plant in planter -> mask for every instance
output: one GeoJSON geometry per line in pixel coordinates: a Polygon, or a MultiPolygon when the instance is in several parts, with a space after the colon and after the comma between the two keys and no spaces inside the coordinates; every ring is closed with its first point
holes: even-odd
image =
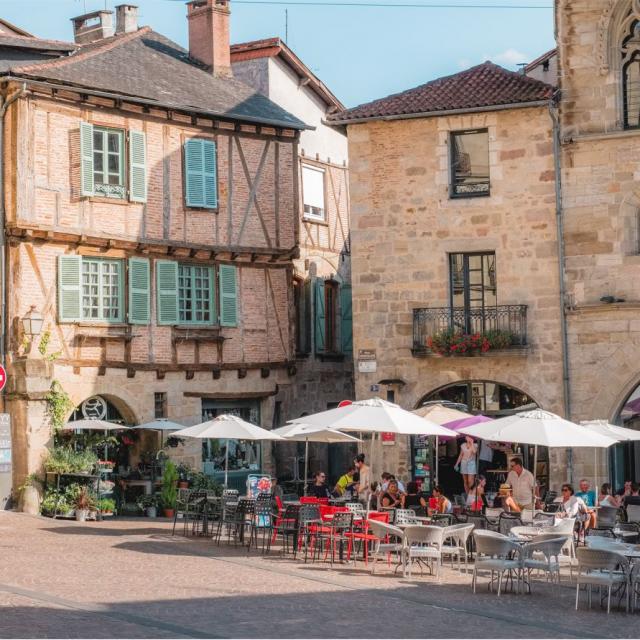
{"type": "Polygon", "coordinates": [[[86,450],[79,452],[74,451],[71,447],[65,446],[56,446],[49,451],[47,456],[44,461],[44,469],[49,472],[62,474],[67,473],[91,473],[96,466],[98,459],[96,455],[90,450],[86,450]]]}
{"type": "Polygon", "coordinates": [[[513,332],[506,330],[496,329],[485,332],[484,336],[489,342],[491,349],[505,349],[510,347],[514,341],[514,336],[513,332]]]}
{"type": "Polygon", "coordinates": [[[157,495],[145,495],[139,496],[136,502],[139,509],[143,511],[147,517],[153,518],[157,517],[157,511],[159,504],[159,500],[157,495]]]}
{"type": "Polygon", "coordinates": [[[221,496],[223,491],[223,486],[212,477],[202,472],[193,472],[191,479],[191,488],[194,490],[199,490],[214,491],[216,496],[221,496]]]}
{"type": "Polygon", "coordinates": [[[98,501],[97,506],[98,510],[100,511],[102,515],[113,515],[116,508],[116,504],[114,500],[110,498],[102,498],[98,501]]]}
{"type": "Polygon", "coordinates": [[[165,517],[172,518],[173,519],[177,500],[177,489],[178,473],[174,462],[168,461],[165,466],[163,476],[161,496],[165,517]]]}
{"type": "Polygon", "coordinates": [[[178,488],[183,489],[188,488],[193,475],[193,471],[190,466],[184,463],[182,463],[177,466],[177,472],[179,477],[178,484],[178,488]]]}
{"type": "Polygon", "coordinates": [[[435,334],[427,338],[426,345],[432,352],[442,355],[463,355],[481,352],[483,353],[489,350],[491,346],[489,340],[481,333],[467,334],[449,329],[435,334]]]}
{"type": "Polygon", "coordinates": [[[77,491],[74,502],[76,520],[82,522],[86,520],[89,512],[96,509],[96,503],[87,486],[80,486],[77,491]]]}
{"type": "Polygon", "coordinates": [[[67,493],[64,491],[58,491],[54,488],[48,488],[44,495],[40,507],[40,514],[48,516],[53,516],[54,514],[69,515],[73,512],[73,505],[67,498],[67,493]]]}

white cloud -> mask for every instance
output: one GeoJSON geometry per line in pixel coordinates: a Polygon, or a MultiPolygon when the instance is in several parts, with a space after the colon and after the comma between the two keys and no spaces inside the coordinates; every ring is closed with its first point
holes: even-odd
{"type": "Polygon", "coordinates": [[[457,60],[457,64],[459,69],[466,69],[472,66],[472,64],[470,60],[466,58],[465,58],[457,60]]]}
{"type": "Polygon", "coordinates": [[[518,64],[530,62],[532,59],[529,55],[513,48],[509,48],[502,52],[492,55],[487,55],[483,56],[483,60],[490,60],[493,62],[509,67],[516,67],[518,64]]]}

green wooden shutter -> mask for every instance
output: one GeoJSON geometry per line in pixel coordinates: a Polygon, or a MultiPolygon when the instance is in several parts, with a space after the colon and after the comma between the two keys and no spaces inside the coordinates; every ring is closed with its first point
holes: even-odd
{"type": "Polygon", "coordinates": [[[220,311],[220,326],[237,326],[238,321],[237,300],[237,284],[236,267],[231,265],[219,265],[219,289],[220,311]]]}
{"type": "Polygon", "coordinates": [[[196,139],[186,140],[184,147],[185,169],[185,193],[187,206],[192,207],[205,207],[204,187],[205,179],[203,168],[204,166],[204,149],[203,140],[196,139]]]}
{"type": "Polygon", "coordinates": [[[58,317],[60,322],[80,322],[82,315],[81,302],[82,256],[66,255],[62,255],[58,257],[58,317]]]}
{"type": "Polygon", "coordinates": [[[129,271],[128,275],[129,297],[128,319],[131,324],[140,324],[145,325],[150,323],[150,263],[148,258],[129,258],[129,271]]]}
{"type": "Polygon", "coordinates": [[[160,325],[174,325],[179,323],[178,298],[178,263],[173,261],[159,260],[156,262],[157,284],[156,290],[157,300],[157,323],[160,325]]]}
{"type": "Polygon", "coordinates": [[[131,130],[129,136],[129,148],[130,170],[129,178],[130,182],[130,190],[129,197],[130,201],[143,203],[147,201],[146,139],[145,133],[140,131],[131,130]]]}
{"type": "Polygon", "coordinates": [[[340,289],[341,340],[342,353],[348,353],[353,351],[352,318],[352,290],[351,285],[342,285],[340,289]]]}
{"type": "Polygon", "coordinates": [[[315,291],[315,352],[324,352],[326,348],[325,332],[326,328],[325,323],[325,289],[324,280],[317,278],[314,285],[315,291]]]}
{"type": "Polygon", "coordinates": [[[93,125],[85,122],[80,122],[80,161],[81,193],[82,196],[94,196],[94,169],[93,146],[93,125]]]}
{"type": "Polygon", "coordinates": [[[217,179],[217,157],[216,143],[212,141],[207,140],[203,142],[203,165],[204,187],[204,206],[207,208],[217,208],[218,204],[217,179]]]}

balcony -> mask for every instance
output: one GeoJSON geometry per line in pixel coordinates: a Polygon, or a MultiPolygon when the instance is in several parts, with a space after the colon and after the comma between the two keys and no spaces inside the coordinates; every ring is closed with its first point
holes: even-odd
{"type": "Polygon", "coordinates": [[[421,357],[500,356],[524,355],[528,352],[527,333],[527,305],[505,305],[492,307],[466,309],[462,308],[418,308],[413,310],[413,356],[421,357]]]}

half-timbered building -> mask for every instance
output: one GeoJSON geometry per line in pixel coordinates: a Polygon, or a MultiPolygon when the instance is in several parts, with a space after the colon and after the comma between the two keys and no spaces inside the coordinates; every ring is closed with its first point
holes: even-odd
{"type": "MultiPolygon", "coordinates": [[[[52,387],[65,389],[75,406],[74,417],[105,417],[133,426],[162,416],[186,425],[223,412],[233,412],[269,428],[278,420],[275,410],[295,382],[294,261],[298,255],[299,231],[298,143],[304,122],[231,75],[229,40],[229,1],[197,0],[188,3],[189,51],[147,27],[138,28],[135,6],[121,5],[113,12],[100,11],[73,19],[75,43],[48,42],[25,35],[0,32],[1,109],[0,132],[4,134],[2,211],[6,231],[2,357],[10,367],[6,409],[12,417],[14,487],[38,467],[51,436],[48,396],[52,387]],[[21,320],[29,313],[44,317],[40,336],[25,335],[21,320]]],[[[171,454],[197,468],[212,471],[216,454],[197,443],[177,446],[171,454]]],[[[265,447],[262,461],[258,449],[247,453],[255,468],[270,469],[270,448],[265,447]]]]}

